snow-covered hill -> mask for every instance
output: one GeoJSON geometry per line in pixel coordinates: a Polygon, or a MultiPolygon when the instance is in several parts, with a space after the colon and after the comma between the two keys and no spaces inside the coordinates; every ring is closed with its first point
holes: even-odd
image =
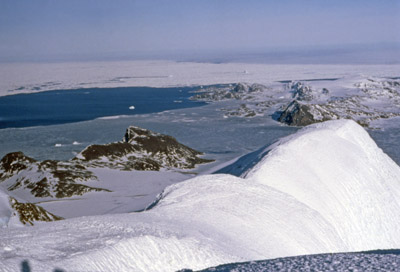
{"type": "Polygon", "coordinates": [[[378,148],[363,128],[352,121],[341,120],[322,123],[305,128],[298,133],[282,140],[264,152],[257,152],[254,157],[258,161],[240,177],[224,174],[200,176],[168,187],[148,210],[138,213],[75,218],[57,222],[47,223],[27,229],[0,229],[0,265],[6,271],[14,271],[24,260],[28,261],[35,272],[57,268],[84,271],[172,271],[184,268],[201,269],[219,264],[306,254],[378,249],[400,248],[399,210],[400,206],[400,168],[378,148]]]}
{"type": "Polygon", "coordinates": [[[400,167],[381,151],[371,139],[367,132],[354,122],[350,121],[331,121],[310,126],[295,135],[281,140],[277,147],[270,151],[267,156],[248,173],[245,177],[289,194],[319,213],[336,229],[343,242],[354,250],[362,250],[383,247],[389,249],[400,236],[400,229],[394,226],[400,222],[400,214],[395,210],[400,209],[400,167]]]}
{"type": "Polygon", "coordinates": [[[0,160],[0,187],[7,193],[30,202],[37,203],[56,214],[66,218],[82,215],[92,215],[108,213],[113,210],[121,212],[140,210],[144,208],[169,184],[192,177],[193,173],[185,173],[185,170],[194,169],[197,165],[213,161],[198,157],[204,154],[180,143],[173,137],[157,133],[141,128],[130,126],[126,131],[123,141],[116,142],[103,145],[91,145],[86,148],[73,159],[68,161],[60,161],[50,160],[38,161],[25,155],[21,152],[13,152],[6,155],[0,160]],[[146,175],[139,173],[146,170],[146,175]],[[72,206],[76,213],[70,211],[72,206]]]}

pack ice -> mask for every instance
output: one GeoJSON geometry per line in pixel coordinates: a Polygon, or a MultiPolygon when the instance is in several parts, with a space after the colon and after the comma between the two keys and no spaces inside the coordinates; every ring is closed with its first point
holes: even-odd
{"type": "MultiPolygon", "coordinates": [[[[41,224],[28,228],[6,228],[1,230],[0,249],[0,266],[5,271],[15,271],[24,260],[28,261],[33,271],[42,271],[56,268],[72,271],[173,271],[184,268],[200,269],[225,263],[308,254],[396,248],[400,248],[400,168],[385,154],[376,145],[365,130],[352,120],[338,120],[325,122],[309,126],[265,149],[247,156],[245,162],[253,167],[243,167],[242,175],[238,177],[228,174],[205,175],[169,186],[146,211],[138,213],[83,217],[41,224]]],[[[231,167],[240,167],[239,161],[231,167]]]]}

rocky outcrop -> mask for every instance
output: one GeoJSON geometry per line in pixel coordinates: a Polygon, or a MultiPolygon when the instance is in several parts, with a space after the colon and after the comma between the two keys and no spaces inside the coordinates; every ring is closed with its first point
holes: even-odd
{"type": "Polygon", "coordinates": [[[34,223],[39,221],[44,222],[56,221],[64,219],[64,218],[55,215],[47,211],[43,208],[39,206],[32,203],[23,203],[18,201],[14,198],[10,196],[10,205],[14,212],[13,216],[16,216],[22,224],[27,225],[34,225],[34,223]]]}
{"type": "Polygon", "coordinates": [[[44,198],[62,198],[82,195],[89,192],[110,192],[110,190],[86,185],[85,182],[98,180],[97,176],[89,169],[98,167],[122,170],[158,171],[162,169],[169,170],[193,169],[196,165],[213,161],[198,157],[204,154],[177,142],[176,138],[132,126],[127,129],[123,141],[102,145],[92,145],[83,150],[77,157],[69,161],[57,161],[51,160],[37,161],[20,152],[9,153],[0,160],[0,184],[9,191],[18,192],[22,190],[25,195],[27,190],[33,197],[44,198]]]}
{"type": "Polygon", "coordinates": [[[28,168],[31,164],[36,162],[36,160],[26,156],[21,152],[14,152],[8,154],[1,159],[0,164],[0,180],[3,180],[14,175],[19,173],[19,172],[28,168]]]}
{"type": "Polygon", "coordinates": [[[250,85],[243,83],[238,83],[231,86],[215,86],[209,87],[205,89],[201,89],[194,92],[197,93],[189,99],[199,101],[205,101],[209,102],[211,101],[236,100],[247,100],[253,98],[253,94],[263,92],[268,87],[258,84],[254,84],[250,85]]]}
{"type": "Polygon", "coordinates": [[[305,101],[309,101],[313,100],[314,96],[313,95],[313,91],[311,88],[311,87],[305,85],[301,82],[293,82],[288,86],[291,88],[292,92],[292,98],[296,100],[305,101]]]}
{"type": "Polygon", "coordinates": [[[57,198],[70,197],[74,195],[81,195],[88,192],[99,191],[110,191],[105,189],[92,187],[80,183],[92,180],[97,180],[96,176],[84,166],[75,162],[65,162],[49,160],[43,161],[37,161],[25,155],[21,152],[14,152],[6,155],[0,162],[0,180],[9,191],[14,191],[20,189],[28,190],[34,197],[53,197],[57,198]]]}
{"type": "Polygon", "coordinates": [[[170,136],[157,133],[139,127],[131,126],[126,131],[123,141],[104,145],[91,145],[81,152],[74,160],[93,167],[105,167],[123,170],[137,170],[144,171],[146,170],[157,171],[163,168],[170,169],[189,169],[193,168],[198,164],[206,163],[212,161],[198,157],[204,154],[184,145],[179,143],[176,139],[170,136]]]}
{"type": "Polygon", "coordinates": [[[276,120],[289,125],[298,126],[303,126],[322,121],[334,119],[351,119],[365,127],[369,127],[372,121],[400,116],[399,108],[400,102],[400,82],[393,80],[382,80],[366,79],[365,81],[355,84],[356,88],[348,92],[344,92],[339,96],[331,96],[328,89],[315,90],[299,82],[289,84],[293,100],[274,114],[276,120]]]}
{"type": "Polygon", "coordinates": [[[277,113],[277,121],[293,126],[305,126],[311,124],[328,120],[333,119],[332,117],[322,111],[322,109],[318,109],[317,105],[302,104],[295,100],[293,100],[284,110],[277,113]],[[320,113],[319,114],[319,118],[316,117],[316,112],[320,113]]]}

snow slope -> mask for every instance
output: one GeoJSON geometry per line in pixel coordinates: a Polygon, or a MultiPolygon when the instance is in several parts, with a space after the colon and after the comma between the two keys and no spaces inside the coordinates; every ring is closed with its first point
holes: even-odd
{"type": "Polygon", "coordinates": [[[9,200],[9,196],[1,190],[0,191],[0,227],[7,226],[8,223],[12,215],[12,210],[10,206],[9,200]]]}
{"type": "Polygon", "coordinates": [[[11,196],[4,192],[0,188],[0,228],[13,227],[20,227],[24,225],[33,225],[39,222],[47,222],[51,221],[62,220],[63,218],[55,215],[49,212],[40,206],[28,202],[22,201],[11,196]]]}
{"type": "Polygon", "coordinates": [[[343,120],[333,122],[328,122],[310,126],[295,135],[280,141],[277,147],[270,151],[267,156],[248,173],[245,177],[287,193],[314,210],[319,212],[338,232],[345,244],[355,250],[362,250],[369,248],[390,247],[400,236],[400,228],[394,226],[400,222],[400,214],[396,211],[400,210],[400,168],[387,155],[383,153],[371,139],[367,132],[354,122],[343,120]]]}
{"type": "Polygon", "coordinates": [[[400,248],[399,211],[400,191],[400,168],[379,149],[365,131],[353,121],[331,121],[305,128],[298,133],[280,141],[242,178],[226,174],[201,176],[167,187],[150,209],[140,213],[122,214],[76,218],[38,225],[30,228],[0,230],[0,266],[5,271],[14,271],[26,259],[34,272],[58,268],[83,271],[173,271],[183,268],[201,269],[219,264],[306,254],[392,248],[400,248]]]}

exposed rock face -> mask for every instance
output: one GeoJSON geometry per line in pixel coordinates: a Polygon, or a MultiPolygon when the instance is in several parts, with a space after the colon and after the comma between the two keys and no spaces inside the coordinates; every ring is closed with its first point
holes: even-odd
{"type": "Polygon", "coordinates": [[[197,157],[204,154],[175,141],[177,140],[170,136],[157,133],[137,127],[131,126],[126,131],[123,141],[104,145],[91,145],[81,152],[75,159],[93,167],[106,167],[123,170],[151,170],[156,171],[162,168],[168,168],[189,169],[193,168],[198,164],[206,163],[212,161],[197,157]]]}
{"type": "Polygon", "coordinates": [[[28,166],[37,161],[31,158],[26,156],[21,152],[14,152],[8,154],[2,158],[0,167],[0,180],[4,179],[3,180],[16,174],[23,170],[28,168],[28,166]]]}
{"type": "Polygon", "coordinates": [[[278,121],[292,126],[305,126],[311,124],[328,120],[333,119],[332,117],[324,113],[321,108],[318,108],[318,105],[314,105],[314,108],[312,105],[302,104],[295,100],[293,100],[283,111],[279,113],[278,121]],[[322,118],[317,119],[314,114],[317,110],[322,118]]]}
{"type": "Polygon", "coordinates": [[[244,104],[241,104],[239,108],[233,109],[221,109],[221,110],[226,112],[224,115],[224,116],[229,117],[235,116],[242,117],[253,117],[257,115],[257,112],[253,109],[249,108],[248,105],[244,104]]]}
{"type": "Polygon", "coordinates": [[[313,100],[314,96],[313,95],[313,89],[312,91],[311,87],[307,86],[300,82],[294,82],[289,85],[293,92],[292,97],[293,99],[303,101],[309,101],[313,100]]]}
{"type": "Polygon", "coordinates": [[[35,222],[40,221],[47,222],[60,220],[65,219],[55,215],[47,211],[43,208],[37,205],[30,203],[22,203],[18,201],[14,198],[10,197],[10,204],[12,209],[14,210],[15,216],[18,216],[20,222],[26,225],[34,225],[35,222]]]}
{"type": "Polygon", "coordinates": [[[294,100],[289,103],[281,110],[275,112],[276,120],[289,125],[298,126],[303,126],[322,121],[334,119],[352,119],[363,126],[368,127],[372,121],[400,116],[399,108],[400,104],[400,82],[393,80],[381,80],[367,79],[366,81],[355,84],[356,90],[353,89],[351,95],[344,92],[339,96],[331,96],[329,91],[325,87],[321,90],[315,90],[299,82],[289,84],[294,100]]]}
{"type": "Polygon", "coordinates": [[[64,162],[48,160],[40,162],[26,156],[21,152],[14,152],[6,155],[0,162],[0,182],[4,183],[9,191],[13,191],[19,189],[24,189],[29,191],[34,197],[54,197],[58,198],[69,197],[75,195],[81,195],[88,192],[95,191],[109,191],[104,189],[91,187],[80,183],[91,180],[96,180],[97,178],[91,171],[87,170],[85,166],[72,162],[64,162]]]}
{"type": "Polygon", "coordinates": [[[238,117],[250,117],[271,115],[274,119],[286,124],[297,126],[301,126],[332,119],[351,119],[363,126],[368,127],[380,126],[375,120],[391,118],[400,116],[400,81],[398,77],[388,78],[360,78],[360,81],[355,83],[352,78],[348,82],[346,78],[324,79],[315,79],[300,81],[278,81],[280,85],[274,83],[267,86],[256,84],[239,83],[234,85],[224,85],[214,86],[198,90],[191,99],[209,102],[231,100],[235,106],[221,108],[225,118],[238,117]],[[321,86],[322,82],[335,80],[339,85],[328,85],[329,89],[321,86]],[[315,85],[309,85],[311,82],[319,82],[315,85]],[[340,86],[341,79],[344,84],[340,86]]]}
{"type": "Polygon", "coordinates": [[[263,91],[268,88],[259,84],[254,84],[250,85],[243,83],[238,83],[232,86],[210,87],[205,89],[197,90],[195,95],[191,97],[192,100],[205,101],[218,101],[235,99],[236,100],[245,100],[253,98],[252,94],[258,93],[263,91]]]}
{"type": "Polygon", "coordinates": [[[123,141],[102,145],[91,145],[84,150],[75,158],[69,161],[55,161],[51,160],[37,161],[19,152],[8,153],[0,162],[0,184],[9,191],[28,191],[32,196],[42,198],[62,198],[82,195],[89,192],[111,192],[107,189],[92,187],[84,184],[85,182],[98,180],[97,176],[87,168],[92,167],[102,167],[123,170],[146,170],[157,171],[161,169],[190,169],[199,164],[213,161],[197,157],[204,154],[177,142],[173,137],[152,132],[148,130],[132,126],[127,129],[123,141]]]}

